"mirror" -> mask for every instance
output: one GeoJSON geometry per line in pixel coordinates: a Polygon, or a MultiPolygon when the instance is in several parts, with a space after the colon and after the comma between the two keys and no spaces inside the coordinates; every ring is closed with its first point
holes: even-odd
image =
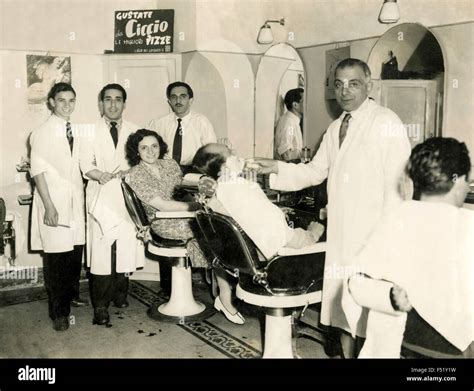
{"type": "Polygon", "coordinates": [[[274,158],[274,135],[277,122],[280,117],[286,110],[283,99],[288,90],[296,88],[304,88],[305,74],[303,63],[297,51],[291,46],[285,43],[281,43],[271,47],[262,57],[258,69],[256,79],[255,106],[254,156],[274,158]]]}
{"type": "Polygon", "coordinates": [[[368,64],[372,72],[373,86],[371,96],[382,105],[388,107],[398,114],[407,130],[412,146],[424,141],[427,137],[441,136],[442,132],[444,91],[444,78],[445,70],[442,49],[434,34],[425,27],[416,23],[405,23],[393,27],[389,30],[376,42],[369,56],[368,64]]]}

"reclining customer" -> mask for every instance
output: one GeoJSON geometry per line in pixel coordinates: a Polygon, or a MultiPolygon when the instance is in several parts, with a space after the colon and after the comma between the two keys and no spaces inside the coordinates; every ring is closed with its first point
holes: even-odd
{"type": "Polygon", "coordinates": [[[219,144],[207,144],[197,151],[193,161],[194,168],[217,181],[215,196],[209,201],[208,206],[215,211],[232,217],[253,241],[257,247],[267,259],[272,258],[282,247],[300,248],[311,245],[318,241],[324,231],[324,226],[316,222],[312,222],[306,230],[299,228],[294,229],[288,226],[285,216],[282,210],[271,202],[257,183],[244,178],[244,172],[245,160],[232,154],[231,150],[227,146],[219,144]]]}
{"type": "MultiPolygon", "coordinates": [[[[173,196],[182,179],[182,173],[178,164],[174,160],[162,158],[167,153],[168,146],[156,132],[145,129],[139,129],[136,133],[129,135],[126,146],[127,158],[132,167],[125,178],[129,184],[143,203],[148,219],[153,220],[157,210],[164,211],[193,211],[199,209],[201,205],[196,202],[183,202],[174,200],[173,196]]],[[[165,239],[187,240],[187,249],[193,267],[211,268],[211,264],[205,257],[194,237],[193,227],[194,219],[159,219],[152,222],[151,229],[165,239]]],[[[220,293],[214,304],[215,308],[223,312],[229,321],[239,324],[243,324],[245,320],[232,303],[232,292],[230,284],[226,279],[225,273],[215,270],[220,293]]]]}

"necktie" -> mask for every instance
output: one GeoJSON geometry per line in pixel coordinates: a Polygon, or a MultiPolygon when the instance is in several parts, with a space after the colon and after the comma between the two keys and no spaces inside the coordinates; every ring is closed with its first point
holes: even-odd
{"type": "Polygon", "coordinates": [[[178,117],[177,122],[178,120],[178,127],[177,127],[174,139],[172,157],[178,164],[180,164],[182,151],[182,130],[181,123],[182,119],[178,117]]]}
{"type": "Polygon", "coordinates": [[[110,133],[112,137],[114,143],[114,147],[116,148],[118,140],[118,130],[116,126],[118,124],[115,122],[110,122],[111,127],[110,128],[110,133]]]}
{"type": "Polygon", "coordinates": [[[71,155],[73,150],[74,139],[72,131],[70,122],[66,122],[66,136],[70,147],[71,155]]]}
{"type": "Polygon", "coordinates": [[[349,120],[352,118],[350,114],[348,113],[347,113],[344,118],[341,124],[339,135],[339,147],[341,147],[344,140],[347,134],[347,132],[349,125],[349,120]]]}

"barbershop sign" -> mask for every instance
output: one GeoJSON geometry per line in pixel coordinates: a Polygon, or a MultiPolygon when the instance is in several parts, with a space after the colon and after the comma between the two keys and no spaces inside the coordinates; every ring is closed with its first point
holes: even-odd
{"type": "Polygon", "coordinates": [[[114,53],[169,53],[173,52],[174,12],[174,10],[143,10],[115,11],[114,53]]]}

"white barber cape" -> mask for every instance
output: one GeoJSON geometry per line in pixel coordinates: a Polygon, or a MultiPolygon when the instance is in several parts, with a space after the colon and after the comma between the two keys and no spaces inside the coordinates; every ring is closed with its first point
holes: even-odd
{"type": "Polygon", "coordinates": [[[339,131],[345,112],[330,125],[313,160],[307,164],[290,164],[278,162],[278,175],[270,174],[270,185],[273,189],[294,191],[319,184],[328,178],[328,220],[327,243],[321,317],[321,323],[349,330],[341,305],[342,287],[343,279],[354,266],[353,258],[362,248],[380,218],[402,200],[399,190],[399,180],[410,153],[410,145],[405,129],[397,115],[389,109],[380,106],[371,99],[367,99],[358,109],[352,112],[348,131],[340,150],[339,147],[339,131]]]}
{"type": "MultiPolygon", "coordinates": [[[[420,316],[458,349],[464,351],[474,339],[474,212],[442,203],[435,203],[416,201],[405,201],[391,215],[377,226],[367,245],[358,255],[355,260],[371,278],[389,280],[400,286],[406,291],[409,300],[420,316]]],[[[368,346],[360,353],[365,357],[393,357],[393,352],[399,357],[405,324],[402,317],[379,314],[370,310],[366,331],[368,346]],[[390,339],[386,336],[391,335],[395,337],[390,339]],[[398,352],[392,348],[398,348],[398,352]]],[[[345,289],[343,306],[353,334],[360,334],[364,331],[357,329],[365,325],[360,308],[345,289]]]]}
{"type": "Polygon", "coordinates": [[[223,181],[219,177],[216,193],[216,198],[221,205],[215,202],[215,198],[210,200],[209,205],[215,211],[231,216],[251,239],[267,259],[271,258],[282,248],[288,243],[293,236],[294,230],[288,226],[285,216],[279,207],[271,203],[265,194],[257,183],[249,181],[241,177],[238,177],[228,181],[223,181]]]}
{"type": "MultiPolygon", "coordinates": [[[[144,267],[144,250],[142,242],[136,238],[136,232],[135,227],[129,216],[124,213],[125,207],[119,180],[113,180],[102,186],[99,182],[89,179],[86,191],[86,201],[88,222],[87,227],[87,262],[92,274],[105,275],[111,274],[111,247],[114,241],[117,241],[117,248],[116,271],[120,273],[133,272],[138,267],[144,267]]],[[[122,120],[117,146],[115,149],[110,133],[110,129],[105,120],[101,120],[95,126],[93,134],[83,142],[80,155],[80,166],[84,175],[93,169],[97,169],[111,173],[130,169],[129,165],[125,157],[125,146],[128,136],[139,128],[135,125],[122,120]]]]}
{"type": "Polygon", "coordinates": [[[50,196],[58,213],[58,222],[62,226],[52,227],[43,224],[45,209],[37,188],[34,190],[31,221],[31,250],[43,250],[48,253],[55,253],[72,251],[75,245],[83,245],[85,241],[84,195],[82,178],[79,168],[78,158],[81,140],[72,124],[72,129],[74,137],[74,143],[72,156],[66,133],[66,121],[53,114],[41,127],[32,132],[30,139],[31,147],[31,169],[30,173],[32,177],[44,173],[50,196]]]}

